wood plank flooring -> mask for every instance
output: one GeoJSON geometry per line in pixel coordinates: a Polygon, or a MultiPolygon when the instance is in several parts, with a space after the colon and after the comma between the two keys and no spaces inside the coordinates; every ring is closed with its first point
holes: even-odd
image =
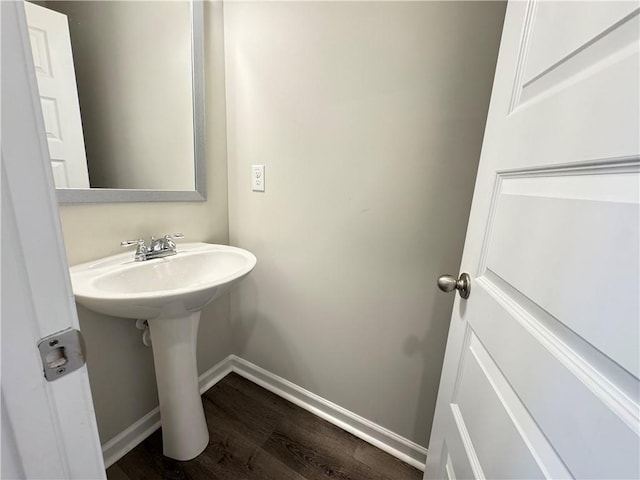
{"type": "Polygon", "coordinates": [[[213,480],[317,480],[322,479],[359,480],[421,480],[421,472],[386,453],[310,413],[235,374],[231,373],[202,396],[211,440],[205,451],[195,459],[185,462],[174,461],[162,455],[161,430],[157,431],[107,470],[108,480],[168,479],[213,480]]]}

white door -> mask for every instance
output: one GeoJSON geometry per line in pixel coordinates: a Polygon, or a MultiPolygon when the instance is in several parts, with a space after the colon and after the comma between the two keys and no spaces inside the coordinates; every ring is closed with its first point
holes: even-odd
{"type": "Polygon", "coordinates": [[[1,215],[2,219],[1,268],[2,301],[1,306],[1,412],[2,416],[1,441],[2,453],[1,478],[56,479],[89,479],[104,478],[105,474],[86,366],[51,381],[45,380],[37,343],[40,339],[67,329],[78,329],[78,322],[62,238],[52,175],[49,161],[29,44],[28,32],[22,2],[1,1],[2,123],[1,215]]]}
{"type": "Polygon", "coordinates": [[[508,5],[461,269],[471,275],[471,292],[467,301],[456,296],[424,478],[485,478],[494,479],[559,478],[640,479],[639,404],[640,348],[639,165],[640,143],[639,2],[514,2],[508,5]]]}
{"type": "Polygon", "coordinates": [[[25,8],[34,63],[55,184],[59,188],[89,188],[89,180],[76,80],[72,52],[70,35],[67,16],[49,9],[25,1],[25,8]]]}

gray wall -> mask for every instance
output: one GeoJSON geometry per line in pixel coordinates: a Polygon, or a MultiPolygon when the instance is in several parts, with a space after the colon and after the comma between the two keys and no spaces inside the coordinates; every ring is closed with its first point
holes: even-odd
{"type": "MultiPolygon", "coordinates": [[[[60,210],[68,259],[71,265],[121,252],[120,240],[129,239],[180,231],[185,234],[185,241],[203,241],[228,244],[227,174],[224,81],[224,50],[222,30],[222,4],[207,2],[205,6],[206,57],[205,64],[207,74],[206,97],[206,147],[208,200],[203,203],[147,203],[91,205],[63,205],[60,210]]],[[[103,316],[79,307],[80,324],[87,345],[89,374],[100,434],[103,443],[122,431],[158,405],[157,393],[151,348],[144,347],[134,321],[103,316]]],[[[232,352],[229,319],[229,297],[225,296],[204,310],[202,314],[198,347],[198,364],[201,372],[209,368],[232,352]]]]}
{"type": "Polygon", "coordinates": [[[428,443],[453,297],[437,292],[434,283],[439,273],[457,273],[480,150],[505,7],[504,3],[426,2],[269,2],[259,3],[233,2],[225,5],[225,41],[227,101],[230,243],[251,250],[258,258],[257,268],[232,294],[232,326],[235,351],[240,356],[423,446],[428,443]],[[251,164],[266,164],[266,193],[250,192],[251,164]]]}

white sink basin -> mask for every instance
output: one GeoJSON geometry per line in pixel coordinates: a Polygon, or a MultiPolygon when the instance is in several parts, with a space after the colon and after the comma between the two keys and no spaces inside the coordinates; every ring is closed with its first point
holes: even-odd
{"type": "Polygon", "coordinates": [[[164,315],[182,315],[201,310],[208,303],[218,297],[250,272],[256,264],[256,257],[248,251],[230,246],[201,243],[179,244],[177,255],[134,263],[132,252],[116,255],[100,260],[75,266],[70,269],[74,294],[78,303],[96,312],[118,317],[138,319],[149,319],[164,315]]]}
{"type": "Polygon", "coordinates": [[[200,395],[196,354],[196,343],[201,309],[218,297],[250,272],[256,264],[256,257],[248,251],[234,247],[202,243],[178,244],[177,255],[134,263],[132,252],[112,256],[97,261],[75,266],[70,269],[73,289],[77,302],[94,311],[112,316],[147,320],[151,337],[161,413],[164,455],[179,460],[189,460],[200,454],[208,444],[209,436],[200,395]]]}

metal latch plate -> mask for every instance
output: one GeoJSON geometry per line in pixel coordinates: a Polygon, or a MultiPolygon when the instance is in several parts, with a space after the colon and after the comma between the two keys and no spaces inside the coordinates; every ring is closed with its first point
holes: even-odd
{"type": "Polygon", "coordinates": [[[83,339],[79,330],[69,329],[54,334],[41,339],[38,344],[38,348],[41,356],[45,378],[49,381],[54,381],[80,368],[85,364],[84,345],[83,339]]]}

